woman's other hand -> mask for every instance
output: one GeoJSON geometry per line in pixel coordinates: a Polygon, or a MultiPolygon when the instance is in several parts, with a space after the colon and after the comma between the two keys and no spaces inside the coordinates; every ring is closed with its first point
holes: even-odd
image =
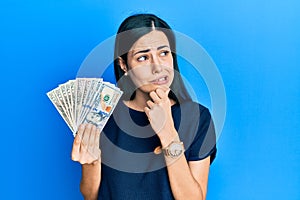
{"type": "Polygon", "coordinates": [[[170,89],[166,91],[160,88],[159,88],[154,91],[150,92],[150,96],[152,100],[147,101],[147,105],[149,106],[144,108],[145,112],[150,122],[152,128],[156,133],[159,137],[161,141],[164,147],[164,143],[168,144],[170,142],[176,137],[178,137],[177,131],[175,130],[171,109],[171,101],[168,96],[170,89]]]}

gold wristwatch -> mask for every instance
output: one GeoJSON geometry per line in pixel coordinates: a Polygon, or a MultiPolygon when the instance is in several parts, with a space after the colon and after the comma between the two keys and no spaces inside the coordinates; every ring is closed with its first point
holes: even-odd
{"type": "Polygon", "coordinates": [[[184,147],[183,142],[177,141],[172,141],[168,146],[162,149],[165,156],[175,159],[173,158],[177,158],[181,156],[184,152],[184,147]]]}

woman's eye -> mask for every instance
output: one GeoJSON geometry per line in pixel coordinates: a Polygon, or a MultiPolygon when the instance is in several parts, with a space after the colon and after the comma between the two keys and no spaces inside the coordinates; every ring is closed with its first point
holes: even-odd
{"type": "Polygon", "coordinates": [[[147,56],[141,56],[136,59],[141,62],[141,61],[145,61],[147,58],[147,56]]]}
{"type": "Polygon", "coordinates": [[[168,55],[169,51],[164,51],[160,53],[160,56],[164,56],[168,55]]]}

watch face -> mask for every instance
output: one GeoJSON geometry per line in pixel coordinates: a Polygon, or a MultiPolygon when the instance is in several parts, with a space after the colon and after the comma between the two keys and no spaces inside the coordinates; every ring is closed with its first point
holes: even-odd
{"type": "Polygon", "coordinates": [[[180,156],[183,151],[183,145],[180,143],[172,143],[169,148],[169,152],[170,156],[175,157],[180,156]]]}

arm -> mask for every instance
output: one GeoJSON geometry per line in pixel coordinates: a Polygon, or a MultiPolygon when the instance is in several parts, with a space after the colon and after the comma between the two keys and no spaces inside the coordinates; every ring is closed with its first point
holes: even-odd
{"type": "Polygon", "coordinates": [[[99,161],[94,162],[96,163],[88,164],[83,164],[82,167],[82,176],[80,184],[80,190],[85,200],[94,200],[98,198],[98,192],[100,184],[101,176],[101,162],[99,161]]]}
{"type": "Polygon", "coordinates": [[[97,199],[101,178],[101,152],[99,148],[100,131],[93,125],[89,124],[83,124],[79,126],[77,134],[74,140],[72,152],[72,160],[77,161],[82,164],[82,176],[80,184],[80,190],[85,200],[90,200],[97,199]]]}
{"type": "MultiPolygon", "coordinates": [[[[165,156],[171,189],[175,199],[194,199],[201,200],[205,199],[206,195],[208,178],[210,162],[210,156],[204,159],[199,161],[192,161],[188,163],[183,153],[180,157],[174,159],[169,157],[165,156]]],[[[145,108],[145,111],[150,121],[151,126],[156,133],[160,139],[163,148],[167,147],[171,142],[175,140],[179,141],[179,137],[177,132],[174,126],[171,110],[171,103],[168,97],[168,91],[166,92],[158,88],[155,92],[151,92],[150,96],[153,100],[147,102],[148,107],[145,108]]]]}
{"type": "MultiPolygon", "coordinates": [[[[175,198],[179,200],[188,198],[192,200],[193,199],[202,200],[206,197],[208,177],[210,164],[210,156],[204,159],[199,161],[193,161],[187,162],[186,158],[183,153],[179,158],[175,159],[171,158],[165,156],[166,163],[172,192],[175,198]]],[[[168,143],[166,144],[162,144],[164,148],[168,143]]]]}

